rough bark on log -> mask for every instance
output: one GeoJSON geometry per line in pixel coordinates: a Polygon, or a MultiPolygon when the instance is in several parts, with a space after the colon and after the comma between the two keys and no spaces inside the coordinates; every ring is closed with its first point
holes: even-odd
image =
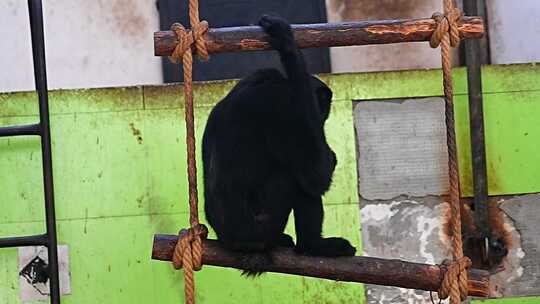
{"type": "MultiPolygon", "coordinates": [[[[409,42],[428,41],[437,25],[433,19],[405,19],[403,20],[387,20],[352,22],[292,25],[295,38],[300,48],[328,47],[409,42]]],[[[214,28],[209,30],[205,37],[209,53],[235,52],[265,50],[271,49],[260,26],[244,26],[238,27],[214,28]]],[[[172,31],[159,31],[154,33],[154,48],[156,56],[170,56],[178,42],[172,31]]],[[[460,34],[463,39],[474,38],[481,38],[485,32],[482,17],[462,17],[459,23],[460,34]]]]}
{"type": "MultiPolygon", "coordinates": [[[[328,258],[304,256],[295,254],[292,249],[279,248],[272,251],[273,263],[266,271],[306,276],[341,281],[367,283],[430,291],[437,291],[443,278],[444,272],[439,266],[401,261],[359,256],[354,257],[328,258]]],[[[203,264],[224,267],[238,268],[241,257],[238,253],[232,252],[221,248],[216,240],[203,240],[203,264]]],[[[177,235],[158,235],[154,236],[152,258],[157,260],[170,261],[178,238],[177,235]]],[[[489,273],[483,270],[471,269],[469,273],[469,296],[489,297],[489,273]]]]}

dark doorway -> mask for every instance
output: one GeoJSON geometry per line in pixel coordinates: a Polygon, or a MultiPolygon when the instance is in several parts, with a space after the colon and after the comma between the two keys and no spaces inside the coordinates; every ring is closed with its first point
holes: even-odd
{"type": "MultiPolygon", "coordinates": [[[[289,22],[298,24],[305,23],[327,23],[325,0],[205,0],[200,2],[200,14],[201,20],[207,20],[211,27],[220,27],[250,25],[256,24],[261,14],[274,14],[286,18],[289,22]]],[[[194,81],[240,78],[259,68],[279,66],[279,59],[274,51],[261,52],[213,54],[208,62],[194,61],[194,81]]],[[[188,18],[188,0],[157,0],[160,17],[160,24],[161,30],[168,30],[173,22],[180,22],[185,25],[189,25],[188,18]]],[[[303,49],[309,72],[314,74],[330,72],[329,48],[303,49]]],[[[169,62],[168,58],[164,57],[163,62],[164,82],[174,82],[183,81],[180,72],[180,67],[169,62]]]]}

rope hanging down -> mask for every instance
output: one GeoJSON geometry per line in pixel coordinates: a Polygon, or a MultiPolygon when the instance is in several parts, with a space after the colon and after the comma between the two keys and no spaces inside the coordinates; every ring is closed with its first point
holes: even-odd
{"type": "Polygon", "coordinates": [[[195,156],[195,142],[193,96],[192,82],[193,52],[192,47],[194,44],[196,53],[201,60],[208,60],[209,57],[204,38],[204,34],[208,31],[208,22],[199,20],[199,7],[198,0],[189,0],[189,15],[191,30],[186,30],[181,24],[177,23],[173,24],[171,28],[179,42],[170,58],[176,64],[182,57],[184,82],[185,112],[187,155],[189,192],[190,216],[190,228],[179,232],[179,240],[176,245],[173,257],[173,264],[176,269],[184,268],[184,279],[185,303],[194,304],[195,300],[194,271],[200,270],[202,266],[202,238],[206,238],[208,232],[205,226],[199,223],[198,208],[197,174],[195,156]]]}
{"type": "Polygon", "coordinates": [[[446,268],[445,276],[438,293],[440,298],[444,299],[450,296],[451,304],[458,304],[467,298],[467,270],[470,266],[471,262],[468,258],[463,256],[461,232],[460,203],[459,174],[455,130],[454,112],[453,107],[453,87],[451,69],[451,56],[450,52],[451,48],[459,46],[460,39],[457,21],[463,16],[460,10],[456,9],[452,0],[444,0],[444,14],[436,13],[431,17],[436,21],[437,27],[430,40],[430,45],[433,49],[441,45],[441,50],[443,77],[443,83],[445,99],[445,110],[447,137],[449,177],[450,191],[451,221],[453,253],[453,261],[445,261],[442,266],[446,268]]]}

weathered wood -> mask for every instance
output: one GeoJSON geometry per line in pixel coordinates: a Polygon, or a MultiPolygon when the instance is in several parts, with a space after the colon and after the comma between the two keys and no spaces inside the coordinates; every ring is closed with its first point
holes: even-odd
{"type": "MultiPolygon", "coordinates": [[[[274,263],[266,271],[299,275],[341,281],[356,282],[392,286],[430,291],[437,291],[442,280],[444,272],[439,266],[407,262],[399,260],[390,260],[361,256],[337,258],[325,258],[296,255],[292,249],[278,248],[272,252],[274,263]]],[[[215,240],[203,240],[203,264],[224,267],[238,268],[240,256],[236,253],[221,248],[215,240]]],[[[170,261],[178,238],[176,235],[158,235],[154,236],[152,259],[170,261]]],[[[469,274],[469,296],[484,297],[489,296],[489,272],[482,270],[470,269],[469,274]]]]}
{"type": "MultiPolygon", "coordinates": [[[[429,40],[436,26],[434,19],[408,19],[404,20],[389,20],[314,24],[292,25],[295,38],[300,48],[328,47],[409,42],[425,41],[429,40]]],[[[271,48],[270,47],[260,26],[244,26],[242,27],[211,28],[205,36],[208,50],[211,53],[236,52],[264,50],[271,48]]],[[[159,31],[154,33],[154,47],[156,56],[167,56],[171,55],[177,43],[176,37],[172,31],[159,31]]],[[[479,17],[462,17],[459,23],[460,34],[463,39],[474,38],[481,38],[484,33],[483,19],[479,17]]]]}

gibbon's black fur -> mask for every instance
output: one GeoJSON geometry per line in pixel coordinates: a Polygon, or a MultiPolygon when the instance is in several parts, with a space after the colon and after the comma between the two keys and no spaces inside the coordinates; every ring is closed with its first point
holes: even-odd
{"type": "Polygon", "coordinates": [[[353,256],[356,250],[347,240],[340,238],[322,238],[323,207],[321,197],[329,188],[337,159],[325,139],[324,124],[330,112],[332,91],[321,81],[307,73],[302,54],[296,45],[289,23],[277,17],[263,16],[258,23],[268,35],[271,46],[279,52],[286,76],[276,69],[261,69],[243,79],[212,110],[205,129],[202,146],[205,189],[205,211],[208,222],[217,234],[218,241],[227,249],[244,253],[242,263],[243,273],[249,275],[261,274],[271,261],[270,250],[277,246],[294,247],[297,253],[316,256],[353,256]],[[283,233],[291,211],[295,213],[296,247],[291,237],[283,233]]]}

